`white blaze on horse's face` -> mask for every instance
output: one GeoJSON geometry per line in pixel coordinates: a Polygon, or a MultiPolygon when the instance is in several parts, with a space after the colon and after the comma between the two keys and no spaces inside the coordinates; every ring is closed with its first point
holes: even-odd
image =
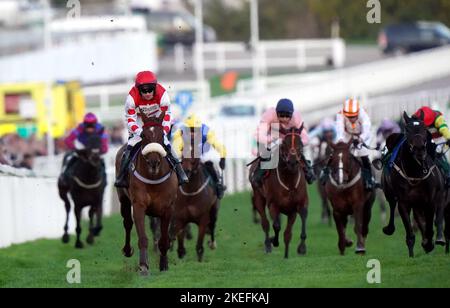
{"type": "Polygon", "coordinates": [[[142,155],[145,156],[150,153],[157,153],[161,155],[162,157],[166,157],[167,153],[161,144],[157,143],[150,143],[144,147],[142,151],[142,155]]]}
{"type": "Polygon", "coordinates": [[[344,178],[343,169],[343,163],[342,156],[343,158],[343,153],[339,153],[339,174],[338,172],[339,178],[339,183],[337,184],[342,185],[343,183],[343,176],[344,178]]]}

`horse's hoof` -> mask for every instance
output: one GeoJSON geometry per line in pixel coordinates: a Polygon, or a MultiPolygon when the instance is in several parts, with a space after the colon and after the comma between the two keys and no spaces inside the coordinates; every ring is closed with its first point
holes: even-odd
{"type": "Polygon", "coordinates": [[[265,245],[265,252],[266,254],[270,254],[272,251],[272,246],[270,243],[269,245],[265,245]]]}
{"type": "Polygon", "coordinates": [[[305,255],[306,253],[306,245],[299,245],[298,250],[297,248],[297,253],[300,255],[305,255]]]}
{"type": "Polygon", "coordinates": [[[75,248],[80,249],[84,248],[84,246],[82,242],[81,241],[77,241],[75,245],[75,248]]]}
{"type": "Polygon", "coordinates": [[[104,227],[95,227],[93,231],[94,236],[99,236],[103,228],[104,227]]]}
{"type": "Polygon", "coordinates": [[[387,226],[383,228],[383,233],[389,236],[393,235],[395,231],[395,227],[387,226]]]}
{"type": "Polygon", "coordinates": [[[278,239],[274,238],[271,238],[272,245],[275,247],[279,247],[279,243],[278,239]]]}
{"type": "Polygon", "coordinates": [[[161,272],[166,271],[168,271],[168,260],[167,256],[161,256],[160,259],[160,270],[161,272]]]}
{"type": "Polygon", "coordinates": [[[90,235],[86,238],[86,242],[91,245],[95,244],[94,243],[94,236],[92,235],[90,235]]]}
{"type": "Polygon", "coordinates": [[[122,249],[122,252],[124,256],[128,258],[132,257],[134,253],[134,250],[131,246],[129,250],[125,248],[122,249]]]}
{"type": "Polygon", "coordinates": [[[145,277],[149,275],[149,271],[148,266],[144,265],[140,265],[138,271],[140,275],[141,276],[145,277]]]}
{"type": "Polygon", "coordinates": [[[346,239],[346,243],[345,244],[347,248],[351,247],[353,245],[353,241],[349,239],[346,239]]]}
{"type": "Polygon", "coordinates": [[[422,246],[424,250],[427,254],[433,251],[435,247],[433,243],[431,242],[426,243],[428,244],[422,244],[422,246]]]}
{"type": "Polygon", "coordinates": [[[208,245],[211,250],[215,250],[217,248],[217,244],[216,241],[208,241],[208,245]]]}
{"type": "Polygon", "coordinates": [[[178,255],[179,259],[183,259],[186,254],[186,251],[184,250],[180,250],[176,252],[178,252],[178,255]]]}
{"type": "Polygon", "coordinates": [[[439,246],[444,246],[446,245],[446,241],[444,239],[438,238],[440,239],[436,239],[435,244],[439,246]]]}
{"type": "Polygon", "coordinates": [[[64,234],[62,238],[62,242],[66,244],[69,242],[70,238],[71,237],[67,234],[64,234]]]}
{"type": "Polygon", "coordinates": [[[355,254],[363,256],[367,253],[366,252],[365,248],[356,248],[355,253],[355,254]]]}

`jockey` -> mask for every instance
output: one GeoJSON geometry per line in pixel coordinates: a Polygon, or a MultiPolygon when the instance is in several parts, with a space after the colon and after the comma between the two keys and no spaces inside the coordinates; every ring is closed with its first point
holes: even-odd
{"type": "Polygon", "coordinates": [[[317,126],[308,133],[310,141],[311,146],[314,152],[314,158],[319,160],[322,156],[322,153],[326,152],[327,142],[334,142],[336,137],[336,133],[335,122],[332,118],[324,118],[317,126]]]}
{"type": "MultiPolygon", "coordinates": [[[[338,113],[336,117],[336,126],[337,134],[336,138],[337,142],[349,142],[352,138],[354,146],[352,153],[355,157],[360,157],[362,162],[362,173],[364,181],[365,190],[372,190],[376,184],[372,174],[372,170],[370,161],[368,149],[361,145],[366,144],[370,144],[371,138],[371,122],[368,115],[364,109],[360,108],[360,102],[356,99],[347,99],[344,104],[343,110],[338,113]]],[[[322,184],[325,184],[329,175],[329,169],[327,165],[323,170],[320,178],[322,184]]]]}
{"type": "Polygon", "coordinates": [[[129,139],[121,160],[120,170],[115,183],[116,187],[128,188],[127,173],[132,157],[131,152],[141,144],[142,122],[140,118],[140,113],[144,113],[150,116],[160,116],[162,111],[166,113],[162,124],[165,132],[164,141],[164,145],[168,153],[167,157],[170,164],[177,174],[180,185],[186,183],[188,180],[182,168],[179,160],[173,152],[167,136],[170,130],[171,120],[171,115],[170,100],[168,94],[163,86],[158,83],[156,76],[153,72],[147,71],[143,71],[138,73],[135,79],[135,84],[127,97],[125,105],[126,119],[128,127],[129,139]]]}
{"type": "Polygon", "coordinates": [[[223,184],[223,180],[216,170],[212,161],[205,159],[204,154],[208,153],[212,147],[219,153],[220,157],[219,167],[223,170],[225,169],[226,149],[222,144],[218,142],[215,133],[195,115],[191,114],[178,128],[175,132],[173,138],[173,146],[178,155],[182,155],[185,144],[189,144],[193,147],[195,152],[194,156],[198,154],[203,162],[215,185],[218,199],[222,199],[224,192],[226,188],[223,184]],[[194,142],[198,144],[191,144],[191,142],[194,142]]]}
{"type": "MultiPolygon", "coordinates": [[[[89,137],[93,135],[97,135],[101,137],[101,148],[100,150],[101,154],[105,154],[108,150],[108,136],[103,125],[99,124],[97,117],[92,113],[87,113],[84,118],[83,122],[70,132],[69,136],[64,140],[65,144],[69,150],[64,156],[63,163],[62,172],[60,176],[60,181],[66,186],[71,175],[73,167],[78,158],[76,151],[82,149],[86,144],[89,137]]],[[[103,170],[103,174],[105,171],[104,162],[102,162],[103,170]]]]}
{"type": "Polygon", "coordinates": [[[326,142],[327,138],[326,137],[329,133],[331,136],[332,141],[336,138],[336,132],[335,121],[329,118],[324,118],[320,123],[319,125],[309,132],[309,138],[311,141],[315,139],[316,143],[326,142]]]}
{"type": "MultiPolygon", "coordinates": [[[[433,150],[433,156],[436,150],[442,152],[443,145],[441,146],[437,146],[435,145],[441,143],[446,143],[447,146],[450,146],[450,131],[446,122],[441,112],[440,111],[431,109],[430,107],[426,106],[419,108],[413,116],[413,118],[419,119],[423,112],[424,118],[424,123],[431,135],[434,144],[435,150],[433,150]]],[[[437,165],[443,172],[445,176],[445,181],[448,189],[450,186],[450,168],[449,164],[445,155],[439,155],[436,160],[437,165]]]]}
{"type": "MultiPolygon", "coordinates": [[[[276,108],[269,108],[262,116],[257,132],[257,140],[259,144],[263,144],[267,149],[276,147],[281,141],[271,137],[271,126],[278,125],[285,130],[293,128],[299,128],[303,122],[300,112],[294,111],[294,107],[292,101],[288,99],[281,99],[277,104],[276,108]]],[[[310,184],[316,179],[310,161],[306,159],[302,152],[302,159],[305,164],[304,171],[307,182],[310,184]]],[[[265,172],[262,168],[259,161],[257,168],[253,174],[251,181],[261,186],[262,184],[262,178],[265,172]]],[[[306,126],[301,133],[301,138],[304,146],[308,145],[309,141],[306,126]]],[[[284,136],[280,133],[281,140],[284,136]]]]}
{"type": "Polygon", "coordinates": [[[377,149],[380,149],[382,145],[386,142],[387,138],[392,134],[401,132],[401,129],[398,123],[392,120],[388,119],[384,119],[381,123],[377,131],[377,149]]]}

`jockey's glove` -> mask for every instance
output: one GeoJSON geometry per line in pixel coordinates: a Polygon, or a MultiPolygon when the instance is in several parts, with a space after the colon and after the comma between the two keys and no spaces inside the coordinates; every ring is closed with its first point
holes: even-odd
{"type": "Polygon", "coordinates": [[[450,139],[446,141],[446,145],[450,147],[450,139]]]}

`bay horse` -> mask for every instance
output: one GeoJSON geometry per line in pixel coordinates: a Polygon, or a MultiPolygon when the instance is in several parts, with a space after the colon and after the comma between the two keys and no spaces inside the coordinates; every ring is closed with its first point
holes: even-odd
{"type": "MultiPolygon", "coordinates": [[[[330,132],[326,132],[323,139],[320,139],[319,143],[316,148],[317,148],[317,152],[315,153],[315,157],[313,165],[315,174],[318,176],[326,165],[326,162],[331,153],[331,149],[329,145],[333,140],[333,131],[330,132]]],[[[319,181],[317,181],[317,189],[319,193],[321,201],[322,212],[321,213],[321,218],[323,223],[327,223],[330,227],[332,223],[331,216],[331,212],[328,198],[325,190],[325,186],[319,181]]]]}
{"type": "Polygon", "coordinates": [[[418,119],[411,119],[405,111],[403,115],[405,123],[405,134],[392,134],[387,141],[387,145],[390,150],[398,146],[398,155],[392,162],[392,170],[387,166],[383,169],[382,178],[382,187],[390,207],[390,215],[389,224],[383,228],[383,232],[388,235],[392,235],[395,231],[394,213],[397,206],[406,231],[406,242],[410,257],[414,257],[415,236],[410,217],[412,211],[416,222],[422,234],[422,247],[427,254],[434,249],[433,237],[434,233],[433,225],[436,209],[444,200],[444,177],[432,158],[435,151],[431,143],[431,136],[423,122],[424,114],[418,119]]]}
{"type": "MultiPolygon", "coordinates": [[[[158,242],[160,257],[159,267],[161,271],[168,271],[168,261],[167,252],[169,248],[169,225],[172,218],[175,201],[177,194],[178,184],[177,177],[166,158],[167,153],[164,144],[164,132],[162,122],[165,115],[163,111],[159,117],[149,117],[142,113],[143,127],[141,146],[132,161],[132,169],[129,173],[129,189],[117,188],[118,197],[121,205],[121,212],[125,233],[125,244],[122,250],[124,256],[130,257],[134,254],[130,242],[130,234],[134,220],[138,237],[138,245],[140,253],[139,262],[139,273],[145,277],[149,272],[148,249],[148,240],[145,229],[145,216],[159,217],[160,221],[160,228],[161,236],[158,242]]],[[[116,158],[116,172],[119,172],[121,157],[126,145],[118,151],[116,158]]]]}
{"type": "Polygon", "coordinates": [[[252,187],[252,201],[254,208],[256,208],[261,218],[261,223],[265,236],[265,252],[269,254],[272,250],[272,246],[279,247],[279,233],[281,228],[280,213],[287,215],[288,219],[284,235],[285,250],[284,257],[288,259],[289,246],[292,236],[292,228],[295,223],[297,212],[301,218],[302,223],[301,230],[301,241],[297,249],[298,254],[302,255],[306,254],[306,222],[308,211],[308,199],[306,181],[303,169],[303,164],[302,155],[303,147],[301,136],[304,125],[302,124],[300,128],[293,128],[286,131],[282,129],[279,132],[285,136],[279,149],[279,158],[277,166],[274,170],[270,170],[267,175],[263,180],[263,185],[260,187],[252,181],[252,175],[257,166],[257,161],[253,162],[250,169],[250,180],[252,187]],[[269,222],[266,215],[266,207],[268,207],[273,223],[273,228],[276,235],[272,238],[269,237],[269,222]]]}
{"type": "Polygon", "coordinates": [[[375,199],[375,190],[369,191],[365,190],[362,176],[361,163],[356,157],[351,154],[351,148],[353,144],[353,137],[348,143],[340,142],[337,144],[329,144],[333,151],[329,159],[328,165],[330,169],[330,173],[325,186],[326,193],[332,205],[333,211],[333,215],[339,239],[338,242],[338,247],[341,255],[344,255],[346,247],[351,247],[354,243],[346,235],[346,228],[348,221],[348,216],[353,215],[355,223],[354,230],[357,236],[357,243],[355,253],[364,255],[366,251],[365,244],[368,233],[372,206],[375,199]]]}
{"type": "Polygon", "coordinates": [[[99,236],[102,229],[103,195],[106,185],[106,177],[103,171],[103,162],[100,155],[101,141],[101,137],[94,135],[88,138],[84,149],[76,150],[77,160],[73,167],[73,176],[68,182],[68,186],[64,185],[60,179],[58,182],[58,189],[60,198],[64,201],[66,212],[66,220],[64,228],[64,234],[62,238],[62,243],[68,243],[70,238],[68,232],[68,225],[71,206],[68,196],[70,194],[74,203],[74,210],[77,224],[76,229],[77,239],[75,245],[76,249],[85,247],[80,239],[81,231],[81,214],[84,207],[89,206],[89,234],[86,240],[87,244],[94,244],[94,236],[99,236]],[[96,225],[94,228],[94,213],[96,217],[96,225]]]}
{"type": "Polygon", "coordinates": [[[186,253],[184,242],[187,227],[189,223],[195,223],[198,227],[198,235],[196,249],[198,261],[202,262],[204,250],[203,243],[205,235],[208,229],[211,236],[211,240],[208,245],[212,249],[216,249],[215,231],[219,202],[215,190],[211,184],[212,179],[206,172],[204,167],[199,158],[194,158],[192,149],[190,157],[182,157],[182,165],[190,182],[181,186],[180,185],[175,206],[175,212],[173,221],[175,234],[177,238],[178,245],[177,252],[180,259],[184,257],[186,253]]]}

